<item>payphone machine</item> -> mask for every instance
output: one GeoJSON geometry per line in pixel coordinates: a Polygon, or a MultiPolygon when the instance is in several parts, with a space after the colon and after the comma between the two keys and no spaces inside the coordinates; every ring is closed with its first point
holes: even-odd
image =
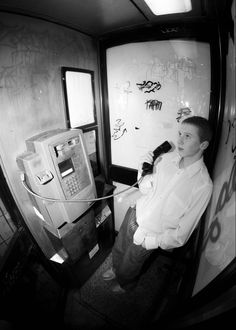
{"type": "Polygon", "coordinates": [[[86,147],[82,130],[78,129],[56,129],[44,132],[26,140],[27,151],[17,157],[17,163],[27,187],[34,211],[44,227],[51,234],[58,238],[63,240],[67,246],[67,250],[71,251],[72,258],[77,258],[83,251],[86,245],[91,247],[96,246],[96,228],[92,206],[93,200],[97,197],[94,179],[90,161],[87,154],[86,147]],[[79,234],[76,250],[72,246],[71,237],[78,237],[75,232],[79,234]]]}

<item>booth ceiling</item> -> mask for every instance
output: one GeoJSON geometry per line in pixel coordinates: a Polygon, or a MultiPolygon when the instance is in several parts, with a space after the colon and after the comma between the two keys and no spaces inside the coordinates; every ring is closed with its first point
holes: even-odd
{"type": "Polygon", "coordinates": [[[204,16],[210,10],[217,5],[222,8],[228,0],[192,0],[193,11],[183,14],[176,14],[156,16],[154,15],[143,0],[40,0],[36,1],[32,0],[0,0],[0,11],[26,15],[32,17],[36,17],[60,24],[77,30],[93,37],[99,37],[113,33],[129,29],[134,29],[138,27],[149,27],[161,22],[171,21],[171,19],[180,20],[184,18],[191,19],[204,16]]]}

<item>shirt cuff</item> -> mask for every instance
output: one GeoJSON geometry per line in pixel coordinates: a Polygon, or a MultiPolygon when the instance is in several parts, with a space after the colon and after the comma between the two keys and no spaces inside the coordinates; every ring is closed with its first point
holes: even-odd
{"type": "Polygon", "coordinates": [[[146,236],[145,239],[145,246],[147,250],[154,249],[158,248],[159,246],[159,242],[158,237],[153,235],[154,236],[146,236]]]}
{"type": "Polygon", "coordinates": [[[134,234],[133,239],[133,243],[136,245],[141,245],[143,242],[145,238],[145,233],[138,227],[134,234]]]}

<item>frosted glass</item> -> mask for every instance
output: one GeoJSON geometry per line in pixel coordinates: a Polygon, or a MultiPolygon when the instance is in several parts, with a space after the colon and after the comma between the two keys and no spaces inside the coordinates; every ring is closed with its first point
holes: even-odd
{"type": "Polygon", "coordinates": [[[210,47],[208,43],[199,42],[191,40],[179,40],[152,41],[126,44],[107,49],[107,72],[111,146],[111,164],[136,169],[140,156],[149,150],[153,150],[157,146],[166,140],[176,143],[177,134],[176,134],[179,123],[186,115],[199,115],[208,119],[210,94],[210,77],[211,73],[210,66],[210,47]]]}

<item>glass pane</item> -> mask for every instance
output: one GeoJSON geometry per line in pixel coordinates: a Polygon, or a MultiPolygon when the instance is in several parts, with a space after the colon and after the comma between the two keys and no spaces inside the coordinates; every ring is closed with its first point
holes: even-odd
{"type": "Polygon", "coordinates": [[[94,176],[96,176],[99,174],[98,161],[97,157],[96,136],[96,130],[93,130],[93,129],[83,133],[87,150],[87,151],[90,161],[94,176]]]}
{"type": "Polygon", "coordinates": [[[68,106],[68,110],[70,123],[70,127],[73,128],[90,124],[94,123],[95,119],[94,114],[94,99],[93,94],[91,74],[89,73],[73,71],[67,71],[65,76],[66,80],[66,87],[68,106]]]}
{"type": "Polygon", "coordinates": [[[165,140],[172,141],[175,145],[178,122],[185,116],[196,115],[208,118],[209,108],[211,75],[210,64],[210,44],[189,40],[174,40],[167,40],[133,43],[118,46],[107,49],[107,69],[108,91],[111,143],[111,150],[112,164],[137,169],[139,157],[149,150],[153,150],[165,140]]]}

